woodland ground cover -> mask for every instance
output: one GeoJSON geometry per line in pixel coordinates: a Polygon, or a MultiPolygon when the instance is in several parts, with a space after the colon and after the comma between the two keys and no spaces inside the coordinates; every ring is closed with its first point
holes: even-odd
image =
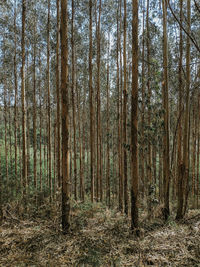
{"type": "Polygon", "coordinates": [[[141,210],[141,237],[137,238],[133,235],[130,229],[130,218],[127,218],[116,210],[110,210],[102,204],[98,203],[91,204],[88,200],[86,203],[74,202],[72,209],[71,227],[69,235],[63,235],[59,223],[61,214],[58,205],[55,204],[51,206],[45,204],[38,209],[34,209],[30,204],[26,214],[21,208],[22,206],[16,203],[4,206],[3,212],[4,219],[0,227],[0,266],[4,267],[11,266],[188,266],[200,266],[200,215],[199,210],[190,210],[184,220],[178,223],[174,222],[173,214],[165,224],[160,216],[159,207],[155,212],[155,218],[150,221],[146,220],[147,214],[141,210]]]}

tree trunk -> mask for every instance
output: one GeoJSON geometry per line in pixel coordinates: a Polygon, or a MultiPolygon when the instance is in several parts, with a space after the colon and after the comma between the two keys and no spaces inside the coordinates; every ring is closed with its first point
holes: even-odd
{"type": "Polygon", "coordinates": [[[138,229],[138,179],[139,181],[138,172],[138,0],[132,0],[132,83],[131,106],[131,163],[132,169],[131,174],[132,178],[131,201],[131,223],[133,229],[138,229]]]}
{"type": "Polygon", "coordinates": [[[69,182],[69,143],[68,145],[69,139],[69,115],[68,92],[68,50],[67,37],[68,33],[67,28],[67,0],[62,0],[61,3],[61,84],[62,106],[62,224],[63,232],[66,233],[68,232],[70,224],[70,213],[69,182]]]}
{"type": "Polygon", "coordinates": [[[163,16],[163,106],[165,111],[164,118],[164,138],[163,142],[164,146],[163,171],[164,193],[164,210],[163,214],[166,221],[168,218],[170,213],[169,206],[169,188],[170,176],[169,169],[170,165],[169,154],[169,114],[168,93],[168,48],[167,27],[167,5],[165,0],[162,0],[163,16]]]}
{"type": "Polygon", "coordinates": [[[18,122],[18,88],[17,71],[17,37],[16,30],[17,32],[16,25],[16,0],[15,2],[14,25],[14,30],[15,34],[14,41],[15,46],[14,63],[14,72],[15,90],[15,95],[14,112],[14,128],[15,146],[15,177],[17,180],[17,170],[18,162],[17,164],[18,158],[17,151],[17,140],[18,122]]]}
{"type": "MultiPolygon", "coordinates": [[[[180,33],[179,52],[180,52],[179,59],[179,101],[178,108],[179,106],[178,113],[179,118],[178,133],[178,139],[177,144],[178,148],[177,157],[177,165],[178,163],[177,172],[178,181],[177,183],[178,203],[177,210],[176,219],[180,219],[182,217],[183,197],[183,175],[181,169],[182,171],[182,120],[183,122],[181,114],[182,112],[182,89],[183,85],[182,72],[183,49],[182,42],[183,42],[182,29],[183,28],[179,27],[180,33]]],[[[182,25],[183,15],[183,0],[180,0],[180,21],[182,25]]]]}
{"type": "Polygon", "coordinates": [[[33,141],[34,159],[34,182],[35,190],[37,190],[37,138],[36,134],[37,126],[36,122],[37,118],[36,109],[36,22],[35,20],[34,31],[34,36],[33,53],[33,141]]]}
{"type": "Polygon", "coordinates": [[[76,119],[75,100],[75,62],[74,43],[74,0],[72,0],[72,10],[71,29],[71,37],[72,55],[72,82],[71,89],[72,99],[72,103],[73,129],[73,141],[74,159],[74,197],[76,201],[77,199],[77,161],[76,142],[76,119]]]}
{"type": "Polygon", "coordinates": [[[93,130],[94,124],[94,119],[93,100],[93,94],[92,75],[92,0],[89,0],[89,95],[90,101],[89,99],[90,105],[90,169],[91,187],[91,200],[93,203],[94,199],[94,165],[93,167],[94,161],[94,128],[93,130]]]}
{"type": "Polygon", "coordinates": [[[57,0],[57,33],[56,52],[56,84],[57,102],[57,180],[59,188],[61,185],[61,168],[60,164],[61,160],[61,148],[60,143],[61,145],[60,136],[60,75],[59,66],[60,62],[59,57],[60,40],[59,36],[60,26],[60,0],[57,0]]]}
{"type": "Polygon", "coordinates": [[[27,161],[26,142],[26,116],[25,97],[25,29],[26,9],[26,0],[23,0],[22,5],[22,31],[21,46],[22,58],[21,77],[21,94],[22,114],[22,132],[23,152],[22,158],[23,164],[22,173],[23,185],[23,200],[25,200],[27,184],[27,161]]]}
{"type": "MultiPolygon", "coordinates": [[[[184,136],[183,153],[183,163],[185,167],[184,186],[184,204],[183,217],[185,213],[187,206],[187,201],[189,190],[188,186],[189,182],[189,140],[190,133],[189,135],[190,127],[189,128],[190,120],[190,79],[191,81],[190,72],[190,39],[188,35],[187,37],[186,52],[186,95],[185,122],[184,136]]],[[[190,35],[191,31],[191,0],[187,0],[187,27],[188,27],[187,31],[190,35]]]]}
{"type": "MultiPolygon", "coordinates": [[[[39,117],[40,133],[40,150],[39,148],[40,152],[40,180],[39,178],[40,182],[40,192],[42,192],[42,102],[41,85],[41,79],[40,77],[39,84],[39,117]]],[[[39,53],[39,71],[41,74],[41,53],[39,53]]]]}
{"type": "Polygon", "coordinates": [[[107,81],[106,92],[107,96],[106,111],[107,114],[106,127],[107,145],[106,150],[106,196],[107,204],[110,208],[110,141],[111,137],[110,135],[110,131],[109,122],[110,124],[109,115],[109,56],[110,50],[109,52],[110,41],[110,37],[109,35],[108,49],[107,70],[107,81]]]}
{"type": "Polygon", "coordinates": [[[123,51],[124,71],[124,79],[123,98],[124,96],[123,103],[123,148],[124,164],[123,168],[124,172],[124,211],[127,216],[128,214],[128,187],[127,168],[127,153],[126,149],[127,137],[127,126],[126,128],[127,120],[127,100],[128,96],[127,89],[127,78],[126,57],[126,29],[127,17],[126,12],[127,14],[126,7],[126,0],[124,0],[124,34],[123,47],[123,51]]]}
{"type": "Polygon", "coordinates": [[[100,151],[101,141],[101,125],[100,121],[101,119],[100,114],[101,108],[100,89],[100,82],[101,64],[100,66],[101,60],[101,31],[100,33],[101,27],[101,0],[99,2],[99,9],[98,24],[96,20],[96,24],[97,40],[97,200],[99,199],[100,191],[100,182],[101,178],[100,174],[101,166],[100,167],[101,156],[100,151]]]}
{"type": "Polygon", "coordinates": [[[52,165],[51,154],[51,108],[50,83],[50,0],[48,0],[48,12],[47,31],[47,103],[48,121],[48,128],[47,126],[48,132],[48,167],[49,171],[48,175],[48,179],[50,194],[50,202],[52,198],[52,170],[51,163],[52,165]]]}

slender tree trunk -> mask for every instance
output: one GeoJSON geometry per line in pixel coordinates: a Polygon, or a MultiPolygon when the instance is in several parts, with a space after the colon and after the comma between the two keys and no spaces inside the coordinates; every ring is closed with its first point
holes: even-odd
{"type": "Polygon", "coordinates": [[[67,13],[67,0],[62,0],[61,3],[61,84],[62,106],[62,224],[63,232],[66,233],[68,232],[70,224],[70,201],[69,194],[70,196],[69,189],[69,143],[68,145],[69,139],[69,112],[68,89],[69,91],[68,84],[68,54],[67,33],[68,35],[67,26],[67,20],[68,22],[67,13]]]}
{"type": "Polygon", "coordinates": [[[123,52],[124,72],[124,79],[123,98],[124,96],[123,103],[123,148],[124,164],[123,168],[124,172],[124,211],[127,216],[128,214],[128,187],[127,168],[127,153],[126,149],[127,137],[127,126],[126,128],[127,120],[127,100],[128,96],[127,89],[127,77],[126,56],[126,31],[127,17],[126,12],[127,14],[126,5],[126,0],[124,0],[124,33],[123,48],[123,52]]]}
{"type": "Polygon", "coordinates": [[[72,11],[71,30],[71,37],[72,55],[72,84],[71,89],[72,99],[72,103],[73,129],[73,141],[74,159],[74,197],[76,201],[77,199],[77,160],[76,141],[76,119],[75,100],[75,62],[74,43],[74,0],[72,0],[72,11]]]}
{"type": "MultiPolygon", "coordinates": [[[[81,124],[80,107],[80,93],[78,89],[78,85],[77,78],[76,79],[76,93],[77,103],[78,119],[78,124],[79,140],[78,138],[79,146],[79,163],[80,167],[79,169],[80,185],[80,194],[79,192],[80,198],[83,202],[84,200],[84,182],[83,175],[82,152],[82,146],[81,139],[82,141],[81,134],[81,124]]],[[[75,72],[77,75],[77,71],[75,68],[75,72]]]]}
{"type": "MultiPolygon", "coordinates": [[[[142,139],[141,152],[141,184],[142,194],[144,198],[145,190],[145,149],[144,134],[145,116],[145,66],[144,62],[145,52],[145,35],[144,31],[145,27],[145,7],[143,7],[143,22],[142,27],[143,27],[142,46],[142,103],[141,122],[141,135],[142,139]]],[[[143,4],[144,6],[144,3],[143,4]]]]}
{"type": "Polygon", "coordinates": [[[131,201],[131,220],[132,228],[134,229],[138,228],[138,183],[139,179],[138,172],[138,0],[132,0],[132,83],[131,106],[131,162],[132,170],[131,174],[132,178],[131,201]]]}
{"type": "Polygon", "coordinates": [[[109,56],[110,50],[109,52],[110,41],[110,37],[109,35],[108,49],[107,70],[107,87],[106,85],[107,97],[106,109],[107,117],[106,128],[107,140],[106,159],[106,196],[107,204],[110,208],[110,193],[111,195],[110,188],[110,138],[111,140],[110,131],[109,122],[110,124],[109,115],[109,79],[109,56]]]}
{"type": "MultiPolygon", "coordinates": [[[[40,148],[40,180],[39,178],[40,182],[40,192],[42,192],[42,102],[41,85],[41,79],[40,77],[39,84],[39,117],[40,133],[40,146],[39,144],[40,148]]],[[[41,74],[41,53],[39,53],[39,71],[41,74]]]]}
{"type": "Polygon", "coordinates": [[[162,184],[163,180],[163,165],[162,148],[161,144],[158,145],[160,146],[159,153],[159,203],[163,202],[163,182],[162,184]]]}
{"type": "MultiPolygon", "coordinates": [[[[9,126],[8,130],[9,136],[9,151],[10,167],[10,174],[12,178],[13,165],[12,167],[12,132],[11,123],[12,125],[11,116],[11,90],[9,87],[8,94],[8,117],[9,123],[8,127],[9,126]]],[[[11,190],[12,192],[14,188],[11,188],[11,190]]]]}
{"type": "Polygon", "coordinates": [[[150,81],[151,77],[150,68],[150,40],[149,21],[149,0],[147,0],[147,5],[146,22],[146,26],[147,36],[146,40],[147,50],[147,83],[148,103],[148,112],[147,116],[148,132],[148,147],[147,164],[147,168],[148,186],[147,190],[148,198],[147,196],[148,206],[148,216],[150,220],[152,216],[152,194],[151,190],[152,184],[152,156],[151,133],[150,129],[151,129],[151,90],[150,81]]]}
{"type": "MultiPolygon", "coordinates": [[[[86,125],[85,119],[86,115],[86,86],[84,86],[84,90],[83,103],[82,122],[82,137],[83,141],[82,146],[82,164],[83,162],[82,167],[83,179],[84,181],[86,176],[87,177],[86,171],[87,171],[85,155],[86,157],[87,153],[86,146],[87,148],[86,141],[86,133],[85,129],[86,125]]],[[[83,193],[83,200],[84,202],[85,194],[85,186],[84,184],[83,193]]]]}
{"type": "Polygon", "coordinates": [[[100,168],[101,170],[100,163],[100,156],[101,158],[100,150],[101,141],[100,143],[101,136],[100,138],[101,132],[101,127],[100,119],[101,121],[100,114],[101,108],[100,89],[100,78],[101,64],[100,66],[101,60],[101,31],[100,33],[101,27],[101,0],[99,0],[99,10],[98,23],[96,22],[97,41],[97,200],[99,199],[100,187],[100,179],[101,181],[100,172],[100,168]]]}
{"type": "Polygon", "coordinates": [[[18,122],[18,118],[17,120],[18,114],[18,88],[17,71],[17,46],[16,23],[16,0],[15,2],[14,20],[14,31],[15,35],[14,40],[15,47],[14,60],[14,72],[15,90],[15,95],[14,112],[14,128],[15,146],[15,177],[17,180],[17,174],[18,158],[17,151],[18,153],[17,146],[17,140],[18,122]]]}
{"type": "MultiPolygon", "coordinates": [[[[184,216],[187,206],[187,201],[188,193],[189,187],[188,189],[189,179],[189,136],[190,136],[189,132],[190,126],[189,128],[190,114],[190,84],[191,80],[190,73],[190,39],[188,35],[187,37],[186,52],[186,94],[185,121],[184,137],[183,152],[183,163],[185,167],[184,186],[184,205],[183,216],[184,216]]],[[[191,1],[187,0],[187,27],[188,27],[187,31],[190,35],[191,31],[191,1]]]]}
{"type": "Polygon", "coordinates": [[[53,181],[53,198],[55,198],[56,186],[56,174],[57,176],[56,171],[56,148],[57,140],[56,142],[57,138],[57,128],[56,119],[53,121],[55,121],[54,124],[54,151],[53,156],[54,154],[53,166],[54,174],[53,178],[54,176],[53,181]]]}
{"type": "Polygon", "coordinates": [[[21,90],[22,118],[22,132],[23,152],[22,158],[23,164],[22,173],[23,185],[23,200],[25,200],[27,184],[27,165],[26,138],[26,116],[25,97],[25,29],[26,9],[26,0],[23,0],[22,5],[22,36],[21,40],[22,58],[21,78],[21,90]]]}
{"type": "Polygon", "coordinates": [[[93,126],[94,120],[93,99],[93,94],[92,75],[92,0],[89,0],[89,40],[90,38],[89,43],[89,89],[90,107],[90,169],[91,187],[91,200],[93,203],[94,199],[94,165],[93,167],[94,161],[94,128],[93,130],[94,124],[93,126]]]}
{"type": "Polygon", "coordinates": [[[117,82],[118,102],[117,106],[118,120],[118,166],[119,194],[119,209],[122,213],[123,207],[123,191],[122,172],[122,158],[121,156],[122,152],[121,131],[121,104],[122,106],[121,100],[120,83],[120,79],[119,52],[121,57],[121,43],[120,45],[121,40],[120,35],[121,37],[121,0],[118,0],[117,19],[117,82]]]}
{"type": "Polygon", "coordinates": [[[26,104],[26,123],[26,140],[27,146],[26,144],[27,161],[27,191],[29,190],[30,178],[30,171],[31,173],[30,166],[31,168],[30,161],[30,112],[31,114],[29,103],[29,95],[26,93],[30,90],[29,69],[29,52],[27,52],[27,64],[26,68],[27,76],[25,84],[25,88],[27,88],[25,95],[25,99],[27,99],[26,104]]]}
{"type": "Polygon", "coordinates": [[[192,151],[192,195],[191,193],[192,199],[192,206],[194,209],[195,201],[195,185],[196,179],[195,181],[196,165],[196,118],[195,101],[193,96],[193,103],[192,120],[192,151]]]}
{"type": "MultiPolygon", "coordinates": [[[[148,99],[148,125],[149,129],[150,129],[151,126],[151,92],[150,81],[151,77],[150,70],[150,41],[149,22],[149,0],[147,0],[147,8],[146,21],[146,25],[147,37],[146,41],[147,49],[147,81],[148,99]]],[[[150,130],[149,130],[148,130],[148,162],[147,171],[149,183],[149,187],[151,185],[152,181],[152,155],[151,138],[150,130]]]]}
{"type": "MultiPolygon", "coordinates": [[[[178,199],[178,203],[177,210],[176,219],[180,219],[182,217],[183,197],[183,175],[182,168],[183,170],[182,159],[182,115],[181,117],[182,109],[182,89],[183,85],[182,72],[183,49],[182,45],[183,39],[182,33],[182,29],[183,28],[179,27],[180,34],[179,51],[180,52],[179,59],[179,103],[178,108],[179,106],[178,113],[179,118],[178,133],[178,137],[177,144],[178,148],[177,155],[177,165],[178,163],[177,174],[178,180],[177,184],[178,188],[177,187],[178,199]]],[[[183,15],[183,0],[180,0],[180,21],[182,25],[183,15]]]]}
{"type": "Polygon", "coordinates": [[[50,194],[50,200],[51,202],[52,194],[52,168],[51,163],[52,165],[51,154],[51,104],[50,85],[50,0],[48,0],[48,12],[47,31],[47,103],[48,121],[48,161],[48,167],[49,171],[48,175],[48,179],[50,194]]]}
{"type": "Polygon", "coordinates": [[[124,150],[123,141],[123,77],[122,60],[122,47],[121,43],[122,27],[122,2],[123,1],[119,0],[120,2],[120,8],[119,6],[120,12],[119,16],[120,18],[120,23],[119,28],[120,26],[119,33],[119,41],[120,59],[120,111],[121,115],[120,119],[121,139],[121,156],[120,154],[121,162],[121,181],[120,185],[122,187],[118,189],[121,190],[120,196],[123,198],[121,198],[122,210],[120,211],[123,211],[123,207],[124,191],[124,167],[123,154],[124,150]]]}
{"type": "Polygon", "coordinates": [[[198,94],[198,104],[197,121],[197,129],[198,133],[197,140],[198,138],[197,143],[197,162],[196,179],[196,207],[198,210],[199,194],[199,184],[200,168],[199,164],[200,162],[200,122],[199,124],[200,116],[200,94],[198,94]]]}
{"type": "Polygon", "coordinates": [[[37,118],[36,109],[36,20],[35,23],[34,28],[34,32],[33,57],[33,141],[34,159],[34,184],[36,191],[37,189],[37,138],[36,134],[37,126],[36,122],[37,118]]]}
{"type": "Polygon", "coordinates": [[[57,102],[57,175],[58,185],[60,188],[61,184],[61,168],[60,164],[61,160],[61,148],[60,143],[61,145],[60,136],[60,75],[59,66],[60,62],[59,57],[60,39],[59,37],[60,25],[60,0],[57,0],[57,33],[56,52],[56,84],[57,102]]]}
{"type": "MultiPolygon", "coordinates": [[[[31,109],[29,105],[29,99],[27,94],[27,102],[26,100],[27,108],[27,115],[26,130],[27,146],[27,187],[28,185],[27,190],[29,190],[30,181],[31,173],[31,165],[30,148],[30,114],[32,113],[30,109],[31,109]]],[[[26,86],[27,84],[26,88],[29,88],[30,91],[29,82],[29,77],[28,77],[29,75],[27,70],[27,81],[26,86]]],[[[28,61],[27,64],[28,66],[28,61]]],[[[28,70],[28,67],[27,68],[28,70]]]]}
{"type": "Polygon", "coordinates": [[[170,168],[169,162],[170,164],[169,155],[169,114],[168,93],[168,48],[167,27],[167,5],[165,0],[162,0],[163,16],[163,106],[165,111],[164,118],[164,138],[163,142],[164,146],[164,156],[163,160],[164,167],[163,171],[164,191],[164,216],[165,220],[167,220],[169,216],[170,212],[169,207],[169,187],[170,179],[169,166],[170,168]]]}
{"type": "MultiPolygon", "coordinates": [[[[4,77],[4,125],[5,129],[4,134],[4,146],[5,160],[6,174],[6,178],[7,188],[8,186],[8,181],[9,183],[8,176],[8,156],[7,139],[7,84],[6,77],[4,77]]],[[[8,187],[7,190],[9,190],[8,187]]]]}

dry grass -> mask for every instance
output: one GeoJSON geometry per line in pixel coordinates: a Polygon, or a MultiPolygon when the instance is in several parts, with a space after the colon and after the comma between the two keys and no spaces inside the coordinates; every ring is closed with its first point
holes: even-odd
{"type": "Polygon", "coordinates": [[[132,234],[129,228],[130,223],[129,220],[116,211],[110,211],[98,203],[93,205],[89,204],[76,204],[72,211],[73,215],[70,234],[66,235],[62,234],[59,223],[59,213],[55,211],[59,209],[52,208],[50,215],[50,219],[37,219],[31,218],[23,219],[16,215],[14,211],[15,207],[12,208],[4,207],[4,220],[0,228],[0,266],[4,267],[11,266],[114,266],[191,266],[195,267],[200,266],[200,216],[199,211],[195,210],[189,212],[184,222],[178,224],[171,219],[165,226],[162,221],[158,219],[154,219],[151,223],[147,223],[144,219],[141,223],[141,230],[142,234],[139,239],[132,234]]]}

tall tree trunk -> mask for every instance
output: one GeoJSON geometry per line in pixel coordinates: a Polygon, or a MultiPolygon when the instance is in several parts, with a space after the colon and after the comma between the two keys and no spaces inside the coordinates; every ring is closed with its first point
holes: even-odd
{"type": "Polygon", "coordinates": [[[151,126],[151,92],[150,81],[151,77],[150,70],[150,40],[149,21],[149,0],[147,0],[147,6],[146,21],[146,25],[147,37],[146,41],[147,49],[147,81],[148,99],[148,129],[149,127],[148,134],[148,157],[147,174],[149,182],[149,186],[151,185],[152,181],[152,155],[151,138],[150,128],[151,126]]]}
{"type": "Polygon", "coordinates": [[[78,138],[79,146],[79,165],[80,165],[79,169],[80,185],[80,194],[79,192],[80,198],[83,202],[84,200],[84,179],[83,172],[82,155],[82,146],[81,139],[82,141],[81,134],[81,121],[80,108],[81,110],[80,101],[80,91],[78,89],[77,72],[76,68],[75,70],[76,76],[76,96],[77,102],[78,120],[78,124],[79,140],[78,138]]]}
{"type": "Polygon", "coordinates": [[[124,79],[123,98],[124,96],[123,103],[123,148],[124,164],[123,168],[124,172],[124,211],[127,216],[128,214],[128,187],[127,168],[127,153],[126,149],[127,135],[127,126],[126,128],[127,120],[127,100],[128,96],[127,89],[127,77],[126,56],[126,33],[127,15],[126,4],[126,0],[124,0],[124,33],[123,48],[123,52],[124,72],[124,79]]]}
{"type": "Polygon", "coordinates": [[[76,142],[76,119],[75,100],[75,62],[74,43],[74,0],[72,0],[72,11],[71,30],[71,37],[72,55],[72,82],[71,89],[72,99],[72,103],[73,129],[73,139],[74,165],[74,197],[76,201],[77,199],[77,161],[76,142]]]}
{"type": "Polygon", "coordinates": [[[22,158],[23,164],[22,173],[23,185],[23,200],[25,200],[27,185],[27,161],[26,142],[26,116],[25,97],[25,29],[26,9],[26,0],[23,0],[22,5],[22,33],[21,44],[22,58],[21,77],[21,94],[22,114],[22,132],[23,152],[22,158]]]}
{"type": "Polygon", "coordinates": [[[93,167],[94,161],[94,128],[93,130],[94,124],[93,126],[94,120],[93,99],[93,94],[92,75],[92,0],[89,0],[89,95],[90,101],[89,99],[90,105],[90,169],[91,187],[91,200],[93,203],[94,199],[94,165],[93,167]]]}
{"type": "Polygon", "coordinates": [[[14,31],[15,35],[14,40],[15,47],[14,60],[14,72],[15,90],[15,95],[14,112],[14,129],[15,147],[15,177],[17,180],[17,170],[18,162],[17,164],[18,158],[17,151],[17,140],[18,122],[18,88],[17,71],[17,45],[16,22],[16,0],[15,3],[14,20],[14,31]]]}
{"type": "Polygon", "coordinates": [[[124,165],[123,156],[124,151],[123,140],[123,78],[122,59],[122,47],[121,43],[122,27],[122,1],[120,0],[120,5],[119,9],[120,13],[119,16],[120,20],[119,31],[119,38],[120,62],[120,111],[121,115],[120,119],[121,141],[121,156],[120,154],[121,162],[121,181],[120,185],[122,187],[118,189],[122,191],[121,192],[120,194],[122,198],[121,197],[122,210],[120,211],[123,211],[123,207],[124,191],[124,165]]]}
{"type": "Polygon", "coordinates": [[[59,66],[60,62],[59,57],[60,39],[59,37],[60,25],[60,0],[57,0],[57,33],[56,52],[56,84],[57,102],[57,175],[58,185],[60,188],[61,184],[61,168],[60,164],[61,160],[61,149],[60,142],[61,144],[60,137],[60,77],[59,66]]]}
{"type": "Polygon", "coordinates": [[[197,136],[197,128],[196,111],[196,105],[194,97],[193,98],[193,110],[192,133],[192,166],[192,189],[193,207],[194,209],[196,200],[195,202],[196,194],[195,196],[196,186],[196,178],[195,180],[196,174],[196,154],[197,136]]]}
{"type": "MultiPolygon", "coordinates": [[[[83,107],[82,118],[81,116],[82,120],[82,137],[83,141],[82,146],[82,166],[83,182],[85,179],[85,177],[87,177],[86,173],[87,169],[86,164],[85,165],[86,161],[85,156],[87,155],[86,146],[87,148],[86,141],[86,133],[85,128],[86,122],[85,124],[86,110],[86,86],[84,86],[84,90],[83,103],[83,107]]],[[[85,194],[85,186],[84,184],[83,193],[83,200],[84,202],[85,194]]]]}
{"type": "MultiPolygon", "coordinates": [[[[11,116],[11,90],[9,87],[8,94],[8,116],[9,126],[8,130],[9,136],[9,151],[10,167],[10,174],[12,177],[13,172],[12,174],[13,169],[12,162],[12,134],[11,123],[12,125],[11,116]]],[[[11,188],[11,190],[12,192],[14,188],[11,188]]]]}
{"type": "Polygon", "coordinates": [[[101,31],[100,33],[101,27],[101,0],[99,0],[99,10],[98,23],[96,22],[97,41],[97,200],[99,199],[100,187],[100,181],[102,177],[100,177],[100,169],[101,171],[100,162],[101,161],[100,159],[101,155],[100,152],[101,140],[100,142],[101,136],[101,127],[100,119],[101,121],[100,114],[101,108],[100,89],[100,78],[101,64],[100,66],[101,60],[101,31]]]}
{"type": "Polygon", "coordinates": [[[69,182],[69,143],[69,121],[68,86],[68,50],[67,37],[68,33],[67,24],[68,19],[67,16],[67,0],[62,0],[61,3],[61,84],[62,106],[62,224],[63,232],[66,233],[68,232],[70,224],[70,213],[69,182]]]}
{"type": "MultiPolygon", "coordinates": [[[[8,188],[8,181],[9,183],[8,178],[8,155],[7,138],[7,83],[6,76],[4,76],[4,125],[5,129],[4,134],[4,146],[5,160],[6,176],[6,181],[7,185],[6,185],[8,188]]],[[[9,189],[7,188],[6,188],[7,190],[9,189]]]]}
{"type": "MultiPolygon", "coordinates": [[[[177,160],[178,167],[177,170],[177,174],[178,180],[177,184],[178,202],[177,210],[176,219],[180,219],[182,217],[183,197],[183,177],[182,166],[183,168],[182,161],[182,121],[183,121],[181,116],[182,112],[182,89],[183,85],[182,72],[183,49],[182,43],[183,41],[182,29],[183,28],[179,27],[180,34],[179,49],[180,54],[179,57],[179,95],[178,114],[179,118],[178,133],[177,147],[178,145],[177,160]]],[[[180,22],[182,25],[183,15],[183,0],[180,0],[180,22]]]]}
{"type": "Polygon", "coordinates": [[[37,189],[37,138],[36,134],[37,126],[36,122],[37,118],[36,109],[36,21],[34,21],[34,36],[33,53],[33,141],[34,159],[34,184],[36,191],[37,189]]]}
{"type": "Polygon", "coordinates": [[[142,103],[141,122],[141,135],[142,139],[141,150],[141,187],[143,196],[144,198],[145,190],[145,147],[144,136],[145,118],[145,66],[144,62],[145,52],[145,35],[144,31],[145,27],[145,6],[143,1],[143,22],[142,26],[143,30],[142,43],[142,103]]]}
{"type": "Polygon", "coordinates": [[[51,202],[52,194],[52,176],[51,178],[52,173],[52,169],[51,164],[52,164],[51,155],[51,104],[50,85],[50,0],[48,0],[48,12],[47,31],[47,103],[48,121],[48,161],[48,167],[49,171],[48,175],[48,179],[50,194],[50,200],[51,202]]]}
{"type": "Polygon", "coordinates": [[[163,170],[164,194],[164,213],[163,213],[165,220],[167,220],[169,216],[170,212],[169,207],[169,188],[170,176],[169,169],[170,167],[169,162],[170,164],[169,155],[169,114],[168,93],[168,48],[167,27],[167,5],[165,0],[162,0],[163,16],[163,106],[165,111],[164,118],[164,138],[163,142],[164,146],[164,155],[163,162],[164,166],[163,170]]]}
{"type": "MultiPolygon", "coordinates": [[[[39,178],[40,182],[40,192],[42,192],[42,102],[41,85],[41,77],[39,81],[39,87],[38,85],[39,89],[39,117],[40,133],[40,139],[39,137],[40,143],[39,147],[40,153],[40,180],[39,178]]],[[[41,53],[39,53],[39,70],[40,74],[42,72],[41,69],[41,53]]]]}
{"type": "Polygon", "coordinates": [[[132,228],[134,229],[138,228],[138,182],[139,178],[138,173],[138,0],[132,0],[132,83],[131,106],[131,162],[132,170],[131,174],[132,178],[131,201],[131,218],[132,228]]]}
{"type": "Polygon", "coordinates": [[[199,184],[200,168],[199,164],[200,162],[200,158],[199,160],[200,154],[200,122],[199,124],[200,116],[200,94],[198,94],[198,107],[197,111],[198,109],[197,116],[197,132],[198,130],[197,137],[197,164],[196,169],[197,167],[196,174],[196,207],[198,210],[199,194],[199,184]]]}
{"type": "Polygon", "coordinates": [[[121,56],[121,43],[120,45],[121,40],[120,35],[121,37],[121,0],[118,0],[117,19],[117,82],[118,102],[117,106],[118,122],[118,163],[119,191],[119,209],[122,213],[123,207],[123,191],[122,164],[122,158],[121,156],[122,154],[121,130],[121,115],[122,117],[121,110],[121,104],[122,106],[121,99],[120,80],[120,68],[119,63],[120,65],[119,58],[119,51],[121,56]]]}
{"type": "MultiPolygon", "coordinates": [[[[191,80],[190,73],[190,39],[188,35],[187,37],[186,52],[186,98],[185,103],[186,101],[185,114],[184,137],[183,146],[183,161],[185,173],[184,178],[184,204],[183,217],[186,210],[187,204],[188,191],[189,189],[188,187],[189,181],[189,133],[190,126],[189,128],[190,114],[190,84],[191,80]]],[[[191,1],[187,0],[187,27],[188,27],[187,31],[190,35],[191,31],[191,1]]]]}
{"type": "Polygon", "coordinates": [[[106,151],[106,196],[107,204],[110,208],[110,193],[111,195],[110,188],[110,139],[111,139],[109,123],[110,123],[109,116],[109,80],[109,53],[110,53],[109,49],[110,45],[110,34],[109,36],[108,49],[107,70],[107,84],[106,88],[107,96],[106,111],[107,115],[106,126],[107,144],[106,151]]]}

